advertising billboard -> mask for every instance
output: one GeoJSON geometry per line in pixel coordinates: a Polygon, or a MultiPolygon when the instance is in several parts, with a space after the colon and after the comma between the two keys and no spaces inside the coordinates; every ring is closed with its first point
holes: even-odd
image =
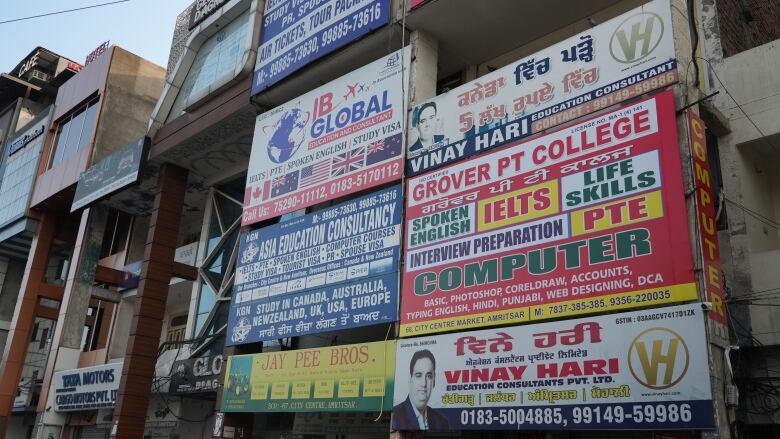
{"type": "Polygon", "coordinates": [[[646,4],[418,105],[411,110],[406,169],[406,176],[416,175],[495,147],[513,142],[533,134],[676,82],[678,78],[669,1],[655,0],[646,4]]]}
{"type": "Polygon", "coordinates": [[[189,394],[209,392],[216,392],[218,388],[223,365],[223,358],[222,354],[179,360],[174,362],[171,368],[172,372],[170,376],[169,393],[174,394],[189,394]]]}
{"type": "Polygon", "coordinates": [[[385,341],[317,348],[233,356],[228,358],[222,402],[222,412],[321,412],[378,411],[391,409],[395,369],[396,341],[385,341]]]}
{"type": "Polygon", "coordinates": [[[138,182],[142,173],[142,168],[146,161],[151,141],[147,136],[142,138],[107,156],[80,174],[71,208],[71,213],[92,203],[97,200],[117,192],[126,187],[138,182]]]}
{"type": "Polygon", "coordinates": [[[402,337],[450,330],[527,321],[693,300],[697,298],[690,248],[672,90],[523,143],[484,154],[407,180],[406,241],[400,333],[402,337]]]}
{"type": "Polygon", "coordinates": [[[90,410],[102,408],[110,408],[115,406],[124,363],[120,362],[85,368],[56,372],[54,376],[54,411],[90,410]]]}
{"type": "Polygon", "coordinates": [[[265,4],[261,38],[252,85],[252,96],[257,94],[313,61],[344,46],[389,22],[389,0],[325,0],[302,2],[293,2],[285,0],[268,0],[265,4]]]}
{"type": "Polygon", "coordinates": [[[405,115],[406,76],[401,69],[408,70],[410,52],[407,47],[367,65],[257,117],[248,172],[242,220],[244,226],[396,180],[403,175],[403,119],[405,115]]]}
{"type": "Polygon", "coordinates": [[[402,192],[400,184],[386,189],[285,222],[259,229],[245,231],[241,234],[232,302],[228,322],[228,346],[312,333],[398,321],[398,270],[400,255],[402,208],[402,192]]]}
{"type": "Polygon", "coordinates": [[[394,430],[538,430],[705,429],[714,427],[708,352],[701,304],[695,304],[579,319],[402,340],[398,344],[392,425],[394,430]],[[421,422],[414,413],[426,413],[421,422]]]}
{"type": "Polygon", "coordinates": [[[696,213],[697,211],[700,246],[703,264],[704,283],[707,300],[712,303],[713,309],[709,316],[716,325],[718,335],[728,340],[727,317],[727,311],[725,301],[725,293],[720,256],[715,203],[716,198],[712,182],[705,131],[706,127],[704,121],[692,111],[688,111],[688,124],[695,191],[696,213]]]}

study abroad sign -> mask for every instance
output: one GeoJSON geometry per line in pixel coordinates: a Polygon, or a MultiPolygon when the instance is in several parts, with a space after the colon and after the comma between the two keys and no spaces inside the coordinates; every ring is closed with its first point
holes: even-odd
{"type": "Polygon", "coordinates": [[[407,180],[406,243],[400,337],[458,329],[537,320],[692,300],[697,298],[690,247],[676,128],[673,92],[669,91],[512,147],[501,149],[407,180]]]}
{"type": "Polygon", "coordinates": [[[234,356],[228,358],[221,410],[225,412],[375,412],[391,410],[395,369],[396,341],[379,342],[234,356]]]}
{"type": "Polygon", "coordinates": [[[268,0],[265,4],[261,38],[252,85],[252,96],[257,94],[313,61],[346,45],[389,22],[389,0],[329,0],[305,1],[268,0]]]}
{"type": "Polygon", "coordinates": [[[597,26],[418,105],[411,110],[406,169],[407,177],[419,174],[487,150],[509,143],[654,90],[676,83],[678,79],[669,2],[655,0],[597,26]]]}
{"type": "Polygon", "coordinates": [[[403,138],[402,121],[406,111],[404,101],[406,75],[402,74],[403,65],[408,70],[410,51],[408,47],[380,59],[257,117],[248,172],[242,220],[244,226],[396,180],[400,179],[403,173],[403,138]]]}
{"type": "Polygon", "coordinates": [[[56,372],[54,376],[54,411],[91,410],[102,408],[110,408],[115,406],[122,371],[123,363],[120,362],[85,368],[56,372]]]}
{"type": "Polygon", "coordinates": [[[456,333],[398,341],[392,426],[393,430],[622,430],[711,429],[715,426],[709,374],[709,360],[701,305],[697,303],[658,309],[479,331],[456,333]],[[420,426],[414,410],[426,412],[426,425],[420,426]]]}
{"type": "Polygon", "coordinates": [[[400,184],[290,221],[259,229],[246,231],[241,234],[234,289],[228,323],[227,345],[234,345],[395,321],[398,316],[398,268],[400,256],[402,209],[402,192],[400,184]]]}

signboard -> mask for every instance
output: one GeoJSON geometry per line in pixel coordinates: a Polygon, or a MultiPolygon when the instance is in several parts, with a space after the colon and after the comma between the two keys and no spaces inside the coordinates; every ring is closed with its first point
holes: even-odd
{"type": "Polygon", "coordinates": [[[197,0],[193,5],[190,13],[188,29],[191,30],[208,17],[215,11],[223,5],[228,0],[197,0]]]}
{"type": "Polygon", "coordinates": [[[714,427],[708,354],[701,305],[696,304],[579,319],[398,341],[394,403],[392,422],[394,430],[421,430],[415,411],[426,412],[428,430],[527,430],[549,430],[708,429],[714,427]]]}
{"type": "Polygon", "coordinates": [[[9,157],[21,150],[27,145],[43,134],[44,134],[46,127],[45,123],[40,125],[39,125],[32,129],[27,131],[27,132],[10,143],[8,154],[9,157]]]}
{"type": "Polygon", "coordinates": [[[396,341],[386,341],[358,344],[234,356],[229,356],[221,409],[225,412],[334,412],[390,410],[392,403],[396,341]]]}
{"type": "Polygon", "coordinates": [[[676,82],[678,78],[673,39],[669,2],[661,0],[655,0],[642,6],[518,61],[418,105],[411,110],[406,175],[410,176],[431,170],[482,151],[513,142],[530,135],[676,82]]]}
{"type": "Polygon", "coordinates": [[[88,65],[94,61],[101,55],[107,51],[110,46],[109,45],[110,40],[107,40],[104,42],[87,55],[86,60],[85,58],[84,66],[88,65]]]}
{"type": "Polygon", "coordinates": [[[292,432],[293,435],[327,435],[331,434],[344,435],[376,436],[387,437],[390,430],[390,412],[383,412],[379,418],[376,413],[370,412],[363,413],[357,412],[327,412],[323,413],[317,412],[304,412],[295,414],[292,432]]]}
{"type": "Polygon", "coordinates": [[[252,96],[257,94],[313,61],[338,49],[389,22],[389,0],[324,0],[297,3],[284,0],[268,0],[265,4],[261,38],[252,85],[252,96]]]}
{"type": "Polygon", "coordinates": [[[708,156],[704,121],[695,113],[688,111],[689,134],[695,190],[695,198],[698,221],[699,235],[703,266],[703,276],[707,300],[712,303],[712,311],[708,316],[719,325],[720,336],[728,340],[727,319],[723,281],[716,221],[716,212],[714,203],[716,199],[712,185],[712,181],[708,156]]]}
{"type": "Polygon", "coordinates": [[[71,213],[90,204],[99,199],[114,193],[139,181],[141,174],[142,167],[145,162],[150,142],[149,137],[144,137],[107,156],[99,162],[82,172],[79,178],[71,209],[71,213]]]}
{"type": "Polygon", "coordinates": [[[170,379],[170,394],[187,394],[209,392],[216,392],[218,387],[223,364],[223,356],[220,354],[213,356],[209,356],[175,361],[172,366],[172,373],[170,379]]]}
{"type": "Polygon", "coordinates": [[[406,243],[401,320],[401,337],[459,329],[537,320],[588,313],[672,303],[697,299],[690,248],[677,136],[673,93],[669,91],[512,147],[501,149],[407,180],[406,243]]]}
{"type": "Polygon", "coordinates": [[[409,51],[408,47],[365,66],[257,117],[249,165],[242,220],[244,226],[399,179],[403,173],[403,134],[402,123],[405,113],[405,82],[407,75],[402,74],[402,69],[408,69],[409,51]]]}
{"type": "Polygon", "coordinates": [[[89,410],[115,407],[122,371],[123,363],[120,362],[85,368],[56,372],[54,376],[54,411],[60,411],[89,410]]]}
{"type": "Polygon", "coordinates": [[[40,52],[36,50],[32,56],[31,56],[20,65],[18,72],[18,77],[23,78],[25,74],[38,64],[39,60],[40,52]]]}
{"type": "Polygon", "coordinates": [[[400,257],[402,195],[401,186],[395,186],[295,219],[264,228],[244,232],[241,236],[232,304],[228,320],[228,345],[234,345],[395,321],[398,315],[398,264],[400,257]]]}

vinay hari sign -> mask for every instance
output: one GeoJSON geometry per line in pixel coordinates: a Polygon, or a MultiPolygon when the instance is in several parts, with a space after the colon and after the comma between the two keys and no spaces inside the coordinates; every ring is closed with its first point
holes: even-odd
{"type": "Polygon", "coordinates": [[[401,337],[465,328],[526,321],[692,300],[697,299],[688,235],[672,93],[668,91],[533,140],[492,152],[407,180],[406,245],[401,324],[401,337]]]}

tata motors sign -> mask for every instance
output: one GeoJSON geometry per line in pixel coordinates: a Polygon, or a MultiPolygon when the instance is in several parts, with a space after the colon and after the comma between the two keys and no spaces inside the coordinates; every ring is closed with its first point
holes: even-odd
{"type": "Polygon", "coordinates": [[[394,430],[629,430],[710,429],[714,421],[706,337],[701,305],[697,304],[532,325],[442,335],[398,341],[392,426],[394,430]],[[426,413],[425,422],[419,422],[415,413],[426,413]]]}
{"type": "Polygon", "coordinates": [[[123,363],[112,363],[109,364],[85,368],[56,372],[54,376],[54,411],[62,411],[89,410],[115,407],[122,371],[123,363]]]}
{"type": "Polygon", "coordinates": [[[458,329],[519,322],[693,300],[697,298],[690,247],[672,92],[668,91],[649,99],[634,103],[524,143],[487,153],[407,180],[406,241],[400,337],[458,329]]]}
{"type": "Polygon", "coordinates": [[[669,1],[655,0],[606,22],[416,106],[410,113],[410,122],[406,175],[412,176],[525,137],[676,82],[678,78],[671,24],[669,1]]]}
{"type": "Polygon", "coordinates": [[[346,195],[400,179],[403,172],[403,137],[402,121],[406,113],[404,100],[407,75],[401,74],[404,67],[408,72],[409,52],[408,47],[380,59],[257,117],[248,172],[242,220],[244,226],[346,195]]]}

